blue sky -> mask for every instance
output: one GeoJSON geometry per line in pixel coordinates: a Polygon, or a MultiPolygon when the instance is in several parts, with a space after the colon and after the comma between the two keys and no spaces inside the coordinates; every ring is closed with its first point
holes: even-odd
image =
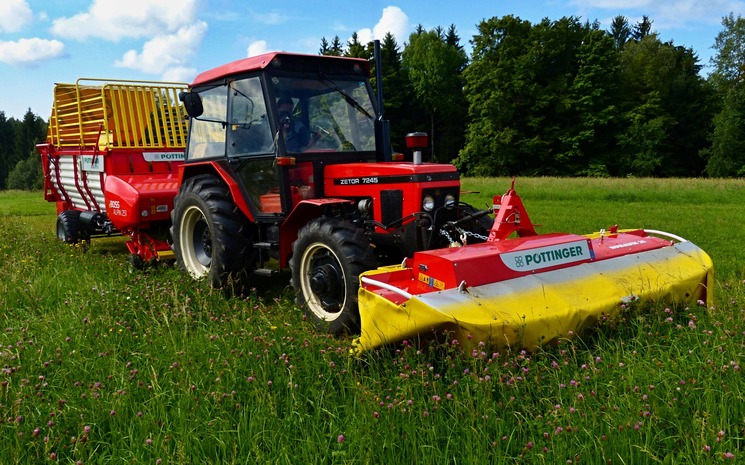
{"type": "Polygon", "coordinates": [[[722,29],[721,18],[731,12],[737,15],[745,13],[745,1],[731,0],[450,0],[363,0],[355,2],[334,0],[319,1],[209,0],[0,0],[0,109],[8,117],[21,118],[28,108],[45,119],[50,115],[53,86],[55,82],[70,83],[81,77],[125,79],[191,81],[198,72],[241,58],[272,50],[317,54],[322,36],[330,40],[337,34],[345,43],[355,30],[363,41],[381,38],[390,30],[402,46],[418,23],[428,29],[455,24],[465,48],[470,52],[469,42],[483,19],[511,15],[536,23],[543,18],[557,19],[571,15],[599,22],[605,30],[614,16],[623,14],[633,24],[646,14],[654,21],[653,28],[662,40],[692,48],[700,56],[702,65],[708,65],[716,35],[722,29]]]}

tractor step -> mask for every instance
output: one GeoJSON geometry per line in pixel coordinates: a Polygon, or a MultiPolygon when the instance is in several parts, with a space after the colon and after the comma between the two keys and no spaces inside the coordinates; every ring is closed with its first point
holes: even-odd
{"type": "Polygon", "coordinates": [[[267,277],[271,277],[275,276],[279,274],[279,270],[275,269],[267,268],[258,268],[254,270],[254,274],[258,276],[267,277]]]}
{"type": "Polygon", "coordinates": [[[263,242],[258,242],[254,243],[254,247],[258,249],[263,249],[268,250],[275,249],[278,247],[278,243],[274,242],[262,241],[263,242]]]}

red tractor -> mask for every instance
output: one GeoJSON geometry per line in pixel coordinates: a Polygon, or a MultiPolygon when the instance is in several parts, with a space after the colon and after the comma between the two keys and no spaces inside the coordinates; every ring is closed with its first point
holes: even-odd
{"type": "Polygon", "coordinates": [[[189,116],[189,135],[184,163],[178,167],[179,187],[171,214],[173,247],[178,262],[193,278],[207,278],[213,287],[227,288],[254,275],[270,276],[290,267],[298,304],[332,333],[359,330],[358,295],[360,273],[385,265],[396,264],[415,252],[446,247],[455,242],[484,242],[492,222],[487,210],[480,211],[461,203],[459,174],[453,165],[421,163],[421,151],[427,146],[426,134],[414,133],[407,141],[414,154],[412,161],[390,154],[380,101],[373,98],[368,60],[283,53],[271,53],[226,64],[198,75],[181,99],[189,116]]]}

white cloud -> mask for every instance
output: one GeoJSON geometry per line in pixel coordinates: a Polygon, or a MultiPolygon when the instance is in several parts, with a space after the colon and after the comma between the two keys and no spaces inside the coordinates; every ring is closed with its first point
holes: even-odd
{"type": "Polygon", "coordinates": [[[26,0],[3,0],[0,3],[0,33],[11,33],[19,31],[33,20],[33,15],[30,6],[26,0]]]}
{"type": "Polygon", "coordinates": [[[264,40],[257,40],[259,41],[254,41],[250,43],[247,49],[247,57],[251,57],[259,55],[265,53],[269,51],[267,42],[264,40]]]}
{"type": "Polygon", "coordinates": [[[145,43],[140,54],[134,50],[127,51],[114,65],[118,67],[134,69],[149,74],[160,74],[170,80],[185,80],[194,76],[197,71],[187,66],[190,58],[195,54],[207,30],[207,25],[204,21],[191,25],[183,26],[172,34],[158,35],[145,43]]]}
{"type": "Polygon", "coordinates": [[[29,39],[21,39],[17,41],[0,41],[0,62],[16,65],[27,66],[34,66],[44,61],[61,57],[65,55],[64,46],[62,42],[55,40],[48,40],[35,38],[29,39]]]}
{"type": "Polygon", "coordinates": [[[376,39],[382,40],[389,31],[396,39],[399,43],[405,41],[408,37],[410,29],[408,16],[399,7],[393,6],[389,6],[384,9],[381,17],[377,24],[372,29],[366,28],[357,31],[359,41],[364,44],[376,39]]]}
{"type": "Polygon", "coordinates": [[[52,33],[61,37],[83,40],[89,37],[95,37],[107,40],[117,41],[123,38],[153,37],[168,33],[173,33],[184,27],[195,22],[198,0],[94,0],[88,10],[70,17],[54,19],[51,29],[52,33]]]}
{"type": "Polygon", "coordinates": [[[176,66],[167,70],[161,75],[161,79],[164,81],[185,82],[189,83],[194,79],[197,73],[196,69],[192,67],[180,67],[176,66]]]}
{"type": "Polygon", "coordinates": [[[718,24],[721,20],[721,11],[742,11],[745,7],[745,2],[738,0],[679,0],[669,1],[647,0],[570,0],[571,4],[580,7],[585,15],[589,11],[601,9],[609,10],[615,15],[621,15],[636,19],[646,14],[653,22],[653,30],[690,26],[701,23],[718,24]]]}

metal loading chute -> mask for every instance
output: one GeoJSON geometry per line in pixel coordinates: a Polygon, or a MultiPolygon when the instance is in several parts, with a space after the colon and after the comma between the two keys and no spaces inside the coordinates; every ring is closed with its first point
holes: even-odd
{"type": "Polygon", "coordinates": [[[652,236],[643,230],[611,231],[582,236],[570,234],[536,235],[530,226],[525,237],[506,239],[502,228],[516,229],[531,225],[518,197],[512,189],[501,200],[500,211],[489,241],[485,243],[417,253],[401,265],[374,270],[363,274],[358,297],[361,320],[361,335],[355,342],[355,350],[362,351],[420,336],[449,333],[464,344],[485,342],[496,347],[520,347],[532,350],[541,345],[581,333],[602,318],[620,311],[623,304],[638,300],[712,303],[713,265],[708,255],[694,244],[671,235],[667,238],[652,236]],[[514,224],[518,215],[523,223],[514,224]]]}

